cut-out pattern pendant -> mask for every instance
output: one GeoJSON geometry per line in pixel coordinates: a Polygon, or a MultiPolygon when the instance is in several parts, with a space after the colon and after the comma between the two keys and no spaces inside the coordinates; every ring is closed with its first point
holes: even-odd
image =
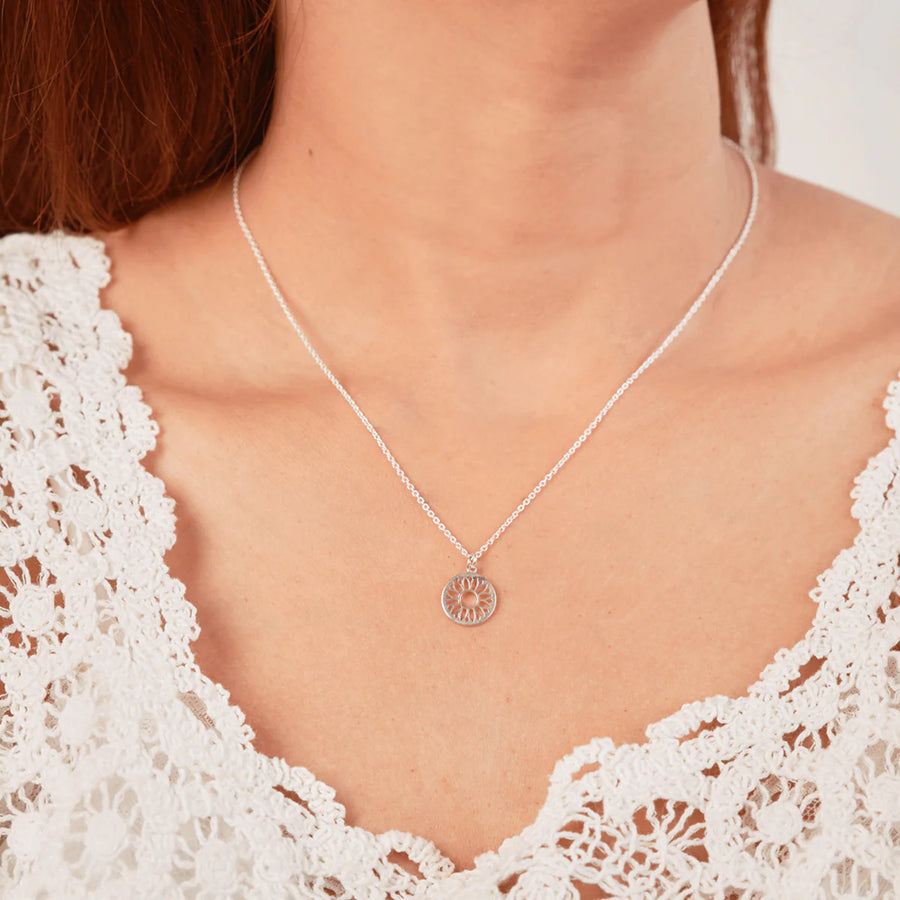
{"type": "Polygon", "coordinates": [[[442,606],[447,616],[457,624],[470,626],[481,624],[492,615],[496,607],[496,592],[490,581],[485,577],[476,573],[466,573],[455,576],[447,582],[442,593],[442,606]]]}

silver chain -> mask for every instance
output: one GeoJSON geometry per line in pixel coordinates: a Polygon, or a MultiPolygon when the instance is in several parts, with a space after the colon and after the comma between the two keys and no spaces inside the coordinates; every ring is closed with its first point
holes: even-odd
{"type": "Polygon", "coordinates": [[[699,296],[680,321],[653,352],[621,385],[600,412],[556,463],[522,500],[504,522],[476,552],[470,553],[443,522],[415,486],[386,445],[383,439],[357,404],[313,347],[288,306],[244,217],[239,200],[239,185],[246,159],[236,168],[232,188],[234,210],[241,229],[275,298],[314,361],[354,411],[390,463],[395,472],[429,518],[466,559],[468,572],[475,572],[480,558],[532,502],[580,447],[584,444],[619,398],[677,337],[714,289],[745,242],[756,215],[758,204],[758,177],[752,160],[742,147],[727,138],[723,138],[740,152],[747,166],[751,184],[751,199],[747,215],[741,232],[699,296]]]}

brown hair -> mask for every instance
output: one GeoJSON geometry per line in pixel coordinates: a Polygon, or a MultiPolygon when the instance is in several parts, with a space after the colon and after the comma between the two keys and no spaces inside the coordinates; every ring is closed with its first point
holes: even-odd
{"type": "MultiPolygon", "coordinates": [[[[60,226],[76,232],[115,228],[233,168],[262,138],[270,114],[275,70],[275,0],[193,0],[189,3],[155,0],[0,0],[0,234],[15,230],[47,230],[60,226]]],[[[773,129],[766,72],[766,28],[769,0],[708,0],[718,61],[723,133],[744,144],[759,160],[770,161],[773,150],[773,129]]]]}

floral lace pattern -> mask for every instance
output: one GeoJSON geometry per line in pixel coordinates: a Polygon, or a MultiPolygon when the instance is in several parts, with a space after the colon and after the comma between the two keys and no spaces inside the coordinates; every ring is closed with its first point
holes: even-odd
{"type": "Polygon", "coordinates": [[[9,898],[303,898],[307,900],[487,900],[573,900],[577,898],[702,898],[725,900],[900,897],[900,372],[882,401],[893,437],[856,478],[850,497],[860,531],[809,593],[817,603],[816,617],[803,640],[779,652],[745,696],[705,698],[648,727],[646,743],[618,746],[603,738],[578,747],[557,763],[536,821],[460,872],[426,839],[399,832],[375,834],[347,825],[333,791],[306,770],[256,752],[251,730],[225,690],[197,669],[190,646],[198,631],[194,608],[163,560],[175,540],[174,503],[141,461],[155,445],[158,428],[139,390],[124,379],[132,342],[115,313],[101,307],[100,291],[110,277],[103,243],[58,232],[51,235],[16,234],[0,240],[0,661],[0,893],[9,898]]]}

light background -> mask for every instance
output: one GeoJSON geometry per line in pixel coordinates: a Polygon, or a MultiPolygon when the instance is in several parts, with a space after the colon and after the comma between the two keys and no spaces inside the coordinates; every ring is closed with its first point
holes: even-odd
{"type": "Polygon", "coordinates": [[[837,190],[900,216],[900,0],[772,0],[769,25],[770,86],[777,132],[776,169],[837,190]]]}

